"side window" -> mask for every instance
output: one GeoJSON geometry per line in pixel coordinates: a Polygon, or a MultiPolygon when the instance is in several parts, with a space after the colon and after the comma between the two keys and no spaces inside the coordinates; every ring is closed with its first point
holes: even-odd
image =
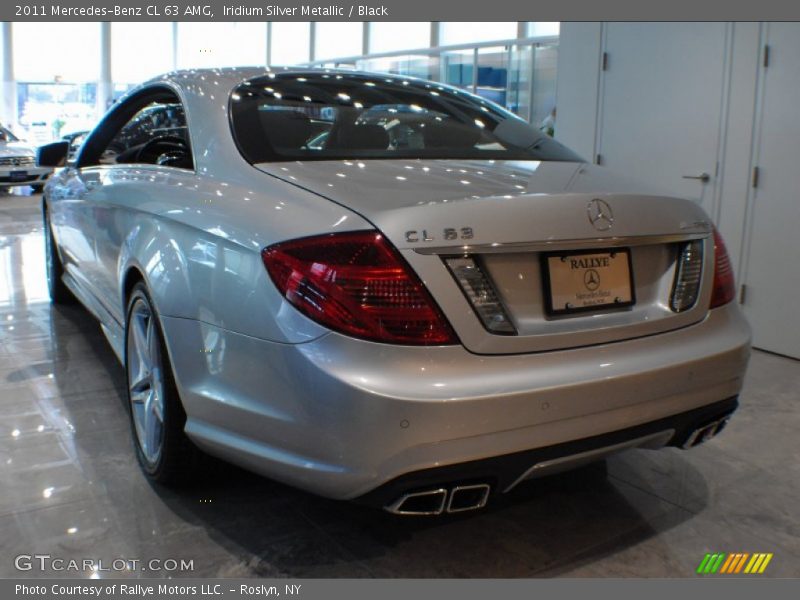
{"type": "Polygon", "coordinates": [[[192,169],[193,162],[183,106],[179,103],[163,102],[152,102],[137,112],[116,134],[103,151],[99,160],[100,164],[152,164],[192,169]]]}

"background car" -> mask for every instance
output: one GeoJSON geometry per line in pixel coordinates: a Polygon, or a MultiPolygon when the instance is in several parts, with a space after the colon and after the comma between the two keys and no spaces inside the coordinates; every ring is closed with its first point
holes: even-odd
{"type": "MultiPolygon", "coordinates": [[[[664,195],[587,164],[576,154],[504,109],[462,90],[410,78],[324,70],[225,69],[174,73],[142,85],[116,104],[83,144],[75,161],[48,183],[43,204],[50,293],[56,303],[76,297],[96,316],[126,371],[133,438],[139,463],[151,478],[162,483],[192,476],[200,449],[276,479],[331,498],[362,500],[398,514],[435,514],[473,510],[524,481],[629,448],[691,447],[717,435],[735,409],[749,355],[749,329],[736,304],[732,271],[723,242],[698,204],[664,195]],[[168,110],[169,122],[153,117],[168,110]]],[[[42,147],[39,162],[55,166],[67,157],[68,143],[42,147]]]]}
{"type": "Polygon", "coordinates": [[[41,191],[46,180],[54,170],[35,165],[36,150],[21,141],[9,130],[0,125],[0,187],[9,187],[27,185],[31,185],[35,191],[41,191]]]}

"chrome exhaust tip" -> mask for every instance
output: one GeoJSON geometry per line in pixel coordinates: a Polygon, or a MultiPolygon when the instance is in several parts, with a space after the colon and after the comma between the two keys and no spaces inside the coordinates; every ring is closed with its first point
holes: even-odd
{"type": "Polygon", "coordinates": [[[687,449],[696,446],[709,440],[719,434],[724,428],[729,420],[730,416],[726,416],[714,421],[694,430],[688,437],[682,446],[683,449],[687,449]]]}
{"type": "Polygon", "coordinates": [[[445,513],[457,513],[475,510],[485,507],[492,488],[487,483],[457,486],[451,489],[443,488],[438,488],[416,492],[406,493],[390,504],[384,506],[384,510],[395,515],[416,516],[433,516],[445,513]]]}
{"type": "Polygon", "coordinates": [[[384,507],[387,512],[397,515],[415,516],[436,515],[441,515],[444,511],[447,500],[448,492],[444,487],[435,489],[418,492],[404,494],[394,502],[384,507]]]}
{"type": "Polygon", "coordinates": [[[486,506],[491,490],[491,486],[487,484],[476,484],[472,485],[454,487],[450,494],[446,509],[447,513],[457,513],[480,509],[486,506]]]}

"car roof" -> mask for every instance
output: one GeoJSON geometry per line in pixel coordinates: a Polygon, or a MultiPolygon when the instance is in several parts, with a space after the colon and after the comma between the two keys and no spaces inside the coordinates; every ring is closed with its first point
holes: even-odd
{"type": "MultiPolygon", "coordinates": [[[[373,72],[361,70],[312,67],[275,67],[243,66],[237,67],[203,68],[175,70],[153,78],[145,82],[139,87],[168,82],[179,88],[217,84],[235,85],[257,77],[265,77],[286,78],[294,76],[323,76],[328,75],[361,78],[375,78],[408,81],[423,84],[430,84],[434,82],[407,75],[373,72]]],[[[436,82],[436,85],[443,88],[458,89],[443,83],[436,82]]]]}
{"type": "Polygon", "coordinates": [[[360,71],[341,69],[327,69],[307,67],[275,67],[253,66],[197,68],[174,70],[152,78],[147,83],[153,83],[166,80],[179,81],[204,81],[214,77],[220,77],[226,79],[233,79],[244,80],[259,76],[280,75],[331,74],[345,74],[364,73],[360,71]]]}

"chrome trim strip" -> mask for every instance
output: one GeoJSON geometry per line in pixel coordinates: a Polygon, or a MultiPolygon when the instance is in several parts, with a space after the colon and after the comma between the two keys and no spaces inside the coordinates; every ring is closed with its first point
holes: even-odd
{"type": "Polygon", "coordinates": [[[474,254],[482,254],[506,252],[550,251],[581,249],[589,249],[624,246],[636,246],[682,242],[707,238],[712,233],[710,229],[702,232],[618,237],[619,236],[563,240],[550,240],[531,242],[500,243],[456,246],[418,247],[412,249],[417,253],[424,255],[438,254],[445,255],[474,254]]]}
{"type": "Polygon", "coordinates": [[[524,480],[546,474],[567,470],[583,464],[587,464],[596,460],[623,450],[634,448],[644,448],[657,449],[665,446],[674,435],[675,429],[669,429],[642,437],[576,454],[561,457],[536,463],[527,470],[502,492],[507,493],[524,480]]]}

